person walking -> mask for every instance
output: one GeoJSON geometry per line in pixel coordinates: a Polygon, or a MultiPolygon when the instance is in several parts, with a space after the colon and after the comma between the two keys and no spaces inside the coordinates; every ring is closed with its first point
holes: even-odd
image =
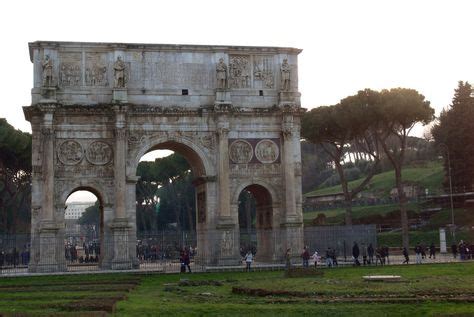
{"type": "Polygon", "coordinates": [[[352,250],[352,254],[354,262],[353,266],[360,266],[360,263],[358,259],[360,254],[360,251],[357,242],[354,242],[352,250]]]}
{"type": "Polygon", "coordinates": [[[190,255],[189,250],[186,249],[184,252],[184,259],[183,257],[185,267],[189,268],[188,269],[188,272],[191,273],[190,262],[190,255]]]}
{"type": "Polygon", "coordinates": [[[404,247],[403,250],[403,255],[405,259],[403,263],[401,264],[409,264],[409,254],[407,248],[404,247]]]}
{"type": "Polygon", "coordinates": [[[436,248],[433,242],[432,242],[429,248],[430,252],[429,258],[431,259],[433,256],[433,259],[436,259],[436,248]]]}

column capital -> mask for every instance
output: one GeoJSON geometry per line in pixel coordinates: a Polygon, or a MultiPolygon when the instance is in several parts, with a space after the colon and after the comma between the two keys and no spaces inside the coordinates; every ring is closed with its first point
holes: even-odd
{"type": "Polygon", "coordinates": [[[126,139],[127,131],[125,128],[117,128],[114,130],[114,134],[117,140],[124,140],[126,139]]]}

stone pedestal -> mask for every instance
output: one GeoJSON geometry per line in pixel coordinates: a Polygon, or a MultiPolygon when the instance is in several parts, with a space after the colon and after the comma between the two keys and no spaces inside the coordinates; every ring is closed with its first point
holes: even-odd
{"type": "Polygon", "coordinates": [[[40,99],[40,103],[55,103],[57,102],[56,91],[56,87],[41,87],[41,93],[40,91],[42,98],[40,99]]]}
{"type": "Polygon", "coordinates": [[[230,91],[226,90],[216,90],[216,94],[215,103],[218,104],[231,104],[231,95],[230,91]]]}
{"type": "Polygon", "coordinates": [[[61,239],[58,239],[58,232],[60,228],[52,221],[43,221],[40,225],[39,236],[40,244],[39,260],[35,268],[35,272],[47,273],[50,272],[66,271],[66,268],[64,259],[64,253],[60,251],[64,249],[63,242],[61,239]],[[60,261],[61,258],[64,261],[60,261]]]}
{"type": "Polygon", "coordinates": [[[113,239],[113,257],[111,267],[114,270],[124,270],[132,268],[132,262],[129,251],[129,234],[130,226],[127,218],[116,218],[112,224],[111,228],[113,239]]]}
{"type": "Polygon", "coordinates": [[[114,88],[113,91],[113,102],[116,103],[127,103],[128,101],[127,88],[114,88]]]}
{"type": "Polygon", "coordinates": [[[221,222],[217,227],[216,245],[217,253],[217,265],[237,265],[240,263],[238,231],[238,226],[227,221],[221,222]]]}
{"type": "Polygon", "coordinates": [[[279,94],[279,105],[281,106],[290,105],[294,105],[299,103],[299,101],[300,93],[296,92],[286,91],[280,91],[279,94]]]}
{"type": "MultiPolygon", "coordinates": [[[[280,230],[281,234],[280,235],[282,248],[285,252],[289,248],[291,248],[291,257],[299,257],[302,251],[304,246],[303,239],[304,232],[303,231],[303,222],[287,222],[282,224],[280,230]]],[[[283,259],[284,254],[280,255],[283,259]]]]}

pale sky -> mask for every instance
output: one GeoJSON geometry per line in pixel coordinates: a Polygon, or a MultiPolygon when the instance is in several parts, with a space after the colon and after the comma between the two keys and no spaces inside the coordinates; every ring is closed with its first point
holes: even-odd
{"type": "MultiPolygon", "coordinates": [[[[21,107],[30,104],[30,90],[33,84],[32,67],[28,54],[28,42],[39,40],[67,41],[236,45],[294,47],[304,49],[299,58],[299,89],[302,94],[302,106],[306,108],[335,104],[341,99],[365,88],[377,89],[400,87],[416,89],[429,100],[437,113],[449,104],[459,80],[474,81],[474,1],[359,0],[337,1],[294,0],[290,1],[265,0],[213,1],[209,0],[125,1],[88,0],[74,1],[16,1],[2,1],[0,8],[1,69],[0,78],[1,96],[0,117],[4,117],[15,127],[25,131],[31,131],[29,123],[25,121],[21,107]]],[[[414,133],[421,136],[421,128],[414,133]]]]}

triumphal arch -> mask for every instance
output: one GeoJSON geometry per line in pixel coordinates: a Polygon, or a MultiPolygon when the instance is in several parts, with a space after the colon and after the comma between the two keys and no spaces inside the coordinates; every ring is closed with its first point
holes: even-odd
{"type": "Polygon", "coordinates": [[[183,155],[191,165],[196,189],[197,248],[203,262],[216,265],[236,264],[240,260],[238,212],[239,194],[246,189],[256,197],[258,257],[260,261],[280,261],[288,247],[296,254],[301,250],[303,244],[300,139],[300,118],[303,112],[298,91],[298,55],[302,50],[292,48],[220,46],[91,43],[38,41],[29,44],[30,58],[34,68],[34,85],[32,89],[32,104],[24,108],[25,118],[31,122],[33,135],[32,220],[32,234],[30,270],[34,272],[62,271],[67,269],[64,254],[64,215],[66,198],[73,192],[84,189],[93,192],[99,199],[102,219],[100,267],[107,269],[131,269],[139,266],[136,256],[136,205],[135,192],[137,166],[142,155],[156,149],[170,149],[183,155]]]}

